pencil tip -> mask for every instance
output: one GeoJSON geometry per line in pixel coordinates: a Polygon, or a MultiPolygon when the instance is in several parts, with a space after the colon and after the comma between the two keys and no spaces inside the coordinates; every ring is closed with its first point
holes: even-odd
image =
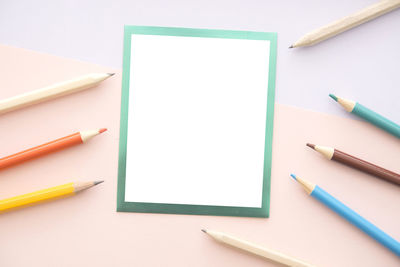
{"type": "Polygon", "coordinates": [[[338,100],[338,98],[333,94],[329,94],[329,96],[337,102],[338,100]]]}
{"type": "Polygon", "coordinates": [[[107,128],[101,128],[100,130],[99,128],[99,133],[103,133],[103,132],[107,131],[107,128]]]}
{"type": "Polygon", "coordinates": [[[314,149],[315,149],[315,145],[313,144],[307,143],[306,145],[311,148],[314,149]]]}
{"type": "Polygon", "coordinates": [[[206,233],[208,232],[204,229],[201,229],[202,232],[206,233]]]}
{"type": "Polygon", "coordinates": [[[289,49],[294,48],[292,44],[289,48],[289,49]]]}
{"type": "Polygon", "coordinates": [[[115,73],[106,73],[110,76],[116,75],[115,74],[115,73]]]}
{"type": "Polygon", "coordinates": [[[296,175],[292,174],[289,175],[295,180],[297,180],[296,175]]]}
{"type": "Polygon", "coordinates": [[[101,181],[94,181],[94,185],[97,185],[104,182],[104,180],[99,180],[101,181]]]}

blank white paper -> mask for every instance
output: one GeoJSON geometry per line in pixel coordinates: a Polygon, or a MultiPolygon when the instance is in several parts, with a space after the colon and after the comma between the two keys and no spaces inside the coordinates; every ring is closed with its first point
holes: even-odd
{"type": "Polygon", "coordinates": [[[125,201],[136,202],[228,206],[247,207],[262,207],[262,198],[265,134],[266,121],[270,42],[266,40],[250,40],[215,38],[164,36],[132,34],[131,46],[130,76],[125,201]]]}

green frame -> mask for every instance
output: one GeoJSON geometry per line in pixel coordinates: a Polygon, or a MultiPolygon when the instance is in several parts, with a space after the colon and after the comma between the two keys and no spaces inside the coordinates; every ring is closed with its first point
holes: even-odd
{"type": "Polygon", "coordinates": [[[117,211],[124,212],[158,213],[175,214],[210,215],[252,217],[269,217],[272,150],[272,144],[274,109],[276,67],[277,33],[239,31],[202,29],[161,27],[143,26],[125,26],[124,31],[123,75],[122,80],[121,109],[120,129],[119,152],[117,206],[117,211]],[[125,188],[127,141],[129,92],[131,38],[132,34],[158,35],[179,36],[238,39],[263,40],[270,40],[269,82],[268,87],[266,125],[265,142],[263,180],[262,203],[262,208],[223,206],[196,205],[176,204],[154,203],[132,202],[125,202],[125,188]]]}

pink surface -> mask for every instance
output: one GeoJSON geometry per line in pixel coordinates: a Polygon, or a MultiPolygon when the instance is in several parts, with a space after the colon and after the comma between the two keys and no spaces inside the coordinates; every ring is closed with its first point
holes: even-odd
{"type": "MultiPolygon", "coordinates": [[[[271,217],[266,219],[202,216],[124,213],[116,213],[116,199],[121,71],[96,88],[0,116],[0,157],[81,130],[107,127],[108,131],[87,143],[0,172],[0,199],[72,181],[105,179],[105,183],[76,196],[0,215],[0,266],[248,266],[276,266],[259,258],[223,246],[213,241],[199,230],[203,228],[224,231],[300,258],[319,266],[400,266],[400,260],[392,253],[310,197],[288,176],[291,172],[318,184],[400,241],[400,187],[393,185],[334,162],[330,162],[305,146],[306,142],[332,146],[400,173],[400,144],[396,138],[366,123],[276,104],[273,152],[271,206],[271,217]]],[[[11,47],[0,46],[1,99],[90,72],[115,72],[108,68],[11,47]]]]}

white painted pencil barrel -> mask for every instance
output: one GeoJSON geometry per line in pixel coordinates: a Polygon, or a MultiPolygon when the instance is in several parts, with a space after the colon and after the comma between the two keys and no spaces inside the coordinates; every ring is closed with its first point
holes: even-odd
{"type": "Polygon", "coordinates": [[[101,73],[92,73],[70,80],[58,83],[36,90],[32,91],[3,100],[0,100],[0,115],[17,109],[23,108],[27,106],[35,104],[49,100],[69,94],[75,93],[94,86],[111,76],[113,74],[101,73]]]}
{"type": "Polygon", "coordinates": [[[251,253],[268,259],[273,261],[287,266],[296,267],[315,267],[315,266],[300,260],[281,253],[249,242],[220,232],[206,230],[208,231],[205,232],[216,240],[220,242],[240,249],[251,253]]]}
{"type": "Polygon", "coordinates": [[[318,43],[341,33],[359,25],[366,22],[376,18],[393,10],[400,7],[400,0],[381,0],[376,3],[365,8],[351,15],[345,17],[315,30],[307,34],[302,37],[291,46],[293,47],[306,46],[310,46],[318,43]]]}

